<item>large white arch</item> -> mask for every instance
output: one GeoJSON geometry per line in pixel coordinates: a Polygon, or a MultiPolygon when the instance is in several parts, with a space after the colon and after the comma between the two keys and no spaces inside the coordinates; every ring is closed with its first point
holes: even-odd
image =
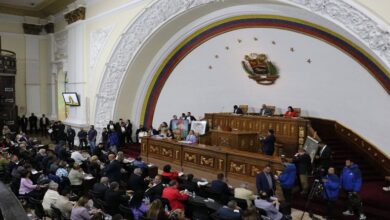
{"type": "MultiPolygon", "coordinates": [[[[113,118],[119,90],[125,74],[130,64],[138,52],[143,46],[151,35],[162,26],[176,16],[192,9],[209,4],[224,4],[230,1],[212,0],[157,0],[153,2],[130,23],[114,48],[105,69],[97,92],[94,119],[94,123],[97,128],[102,128],[109,120],[113,118]]],[[[272,2],[276,3],[281,2],[300,7],[312,13],[320,16],[334,23],[357,38],[361,44],[367,46],[371,51],[386,68],[390,70],[390,40],[389,27],[377,17],[353,1],[345,0],[318,0],[314,1],[302,0],[283,0],[272,2]]]]}

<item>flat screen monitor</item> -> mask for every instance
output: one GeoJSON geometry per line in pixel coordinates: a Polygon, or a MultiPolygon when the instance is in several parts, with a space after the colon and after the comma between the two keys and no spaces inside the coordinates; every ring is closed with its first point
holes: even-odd
{"type": "Polygon", "coordinates": [[[73,92],[64,92],[62,93],[65,104],[71,106],[80,106],[79,98],[78,97],[77,93],[73,92]]]}

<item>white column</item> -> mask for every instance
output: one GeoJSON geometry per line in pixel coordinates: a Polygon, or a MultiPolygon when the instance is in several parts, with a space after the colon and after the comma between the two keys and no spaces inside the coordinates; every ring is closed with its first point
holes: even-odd
{"type": "Polygon", "coordinates": [[[27,104],[26,111],[28,117],[32,113],[38,116],[41,114],[40,99],[40,76],[39,67],[40,63],[39,61],[40,57],[39,40],[39,36],[29,35],[25,35],[26,47],[26,100],[27,104]]]}
{"type": "Polygon", "coordinates": [[[75,92],[79,95],[80,106],[71,106],[69,109],[69,113],[67,118],[64,123],[72,126],[77,128],[84,127],[88,126],[86,115],[87,107],[87,101],[85,92],[85,88],[86,82],[85,82],[84,59],[84,45],[85,25],[84,21],[77,21],[67,27],[67,39],[68,43],[67,48],[67,77],[68,81],[66,85],[66,92],[75,92]]]}

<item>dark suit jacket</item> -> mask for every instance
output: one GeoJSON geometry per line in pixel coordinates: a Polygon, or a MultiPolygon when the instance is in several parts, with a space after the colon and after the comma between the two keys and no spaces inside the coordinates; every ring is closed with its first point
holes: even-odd
{"type": "Polygon", "coordinates": [[[46,117],[44,118],[46,119],[40,118],[40,128],[42,128],[44,126],[48,127],[50,123],[49,119],[46,117]],[[43,120],[45,120],[45,125],[43,125],[43,120]]]}
{"type": "Polygon", "coordinates": [[[125,203],[129,200],[128,196],[126,196],[124,191],[115,191],[108,189],[105,193],[104,200],[107,204],[108,208],[108,210],[107,210],[109,214],[118,213],[119,209],[120,208],[118,208],[120,204],[125,203]]]}
{"type": "Polygon", "coordinates": [[[109,188],[105,185],[101,183],[95,183],[93,186],[93,190],[96,194],[97,192],[97,194],[100,199],[104,199],[105,195],[105,193],[108,189],[109,188]]]}
{"type": "Polygon", "coordinates": [[[224,181],[217,180],[213,180],[215,181],[212,181],[210,188],[211,191],[222,195],[229,195],[231,194],[228,186],[224,181]]]}
{"type": "Polygon", "coordinates": [[[265,116],[272,116],[273,114],[272,115],[272,110],[268,108],[263,108],[261,109],[260,110],[260,115],[265,116]]]}
{"type": "Polygon", "coordinates": [[[263,173],[265,172],[261,172],[256,175],[256,183],[257,191],[260,192],[260,191],[267,192],[268,195],[274,195],[275,189],[276,191],[275,180],[272,173],[270,173],[270,174],[272,181],[272,188],[269,187],[269,184],[265,174],[263,173]]]}
{"type": "Polygon", "coordinates": [[[112,160],[107,166],[105,170],[106,175],[109,179],[111,183],[112,182],[115,181],[119,183],[121,179],[121,173],[120,171],[122,167],[119,161],[115,160],[112,160]]]}
{"type": "Polygon", "coordinates": [[[233,113],[239,114],[243,114],[243,113],[242,109],[238,107],[236,110],[235,109],[233,113]]]}
{"type": "Polygon", "coordinates": [[[182,187],[184,189],[186,189],[191,192],[195,192],[197,195],[199,192],[199,188],[197,183],[192,181],[187,181],[187,180],[183,182],[182,187]]]}
{"type": "Polygon", "coordinates": [[[326,171],[330,165],[331,155],[331,150],[329,146],[326,146],[322,153],[321,154],[321,149],[318,149],[317,155],[319,156],[318,162],[317,162],[320,167],[326,171]]]}
{"type": "Polygon", "coordinates": [[[302,155],[298,155],[298,156],[293,158],[293,162],[295,163],[299,174],[305,175],[310,174],[311,170],[311,160],[310,156],[306,153],[302,155]]]}
{"type": "Polygon", "coordinates": [[[147,185],[142,176],[139,176],[133,173],[130,177],[128,181],[128,187],[134,191],[145,191],[147,187],[147,185]]]}
{"type": "Polygon", "coordinates": [[[155,201],[153,200],[161,198],[163,191],[164,187],[162,183],[160,183],[150,188],[145,192],[146,196],[148,196],[150,199],[150,201],[155,201]]]}
{"type": "Polygon", "coordinates": [[[235,212],[229,208],[225,207],[222,207],[218,209],[216,213],[217,216],[224,219],[235,220],[241,220],[241,213],[237,212],[235,212]]]}
{"type": "Polygon", "coordinates": [[[274,147],[276,140],[275,136],[273,135],[268,135],[265,139],[261,141],[262,145],[263,153],[267,155],[271,155],[272,156],[274,152],[274,147]]]}

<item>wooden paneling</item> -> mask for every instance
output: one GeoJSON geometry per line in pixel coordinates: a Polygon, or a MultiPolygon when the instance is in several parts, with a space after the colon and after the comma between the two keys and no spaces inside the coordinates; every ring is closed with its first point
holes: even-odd
{"type": "Polygon", "coordinates": [[[258,137],[258,133],[254,132],[236,131],[228,131],[212,130],[211,133],[211,145],[222,146],[230,147],[239,150],[254,152],[258,152],[260,147],[260,143],[258,137]]]}
{"type": "Polygon", "coordinates": [[[266,135],[269,129],[273,129],[278,143],[283,144],[283,154],[286,154],[287,156],[291,156],[297,152],[298,147],[301,147],[304,143],[308,121],[308,120],[300,118],[269,117],[264,116],[246,115],[238,115],[226,113],[206,113],[205,117],[208,122],[210,129],[226,128],[230,128],[234,130],[243,131],[247,131],[256,132],[263,135],[266,135]]]}
{"type": "Polygon", "coordinates": [[[224,173],[226,177],[230,176],[250,182],[254,182],[256,174],[264,168],[268,163],[276,170],[282,170],[283,167],[279,158],[258,153],[241,151],[229,147],[205,145],[201,144],[186,144],[171,140],[165,140],[155,139],[151,137],[142,137],[141,155],[149,160],[150,159],[155,159],[164,161],[178,165],[182,168],[187,167],[208,172],[213,174],[224,173]]]}

